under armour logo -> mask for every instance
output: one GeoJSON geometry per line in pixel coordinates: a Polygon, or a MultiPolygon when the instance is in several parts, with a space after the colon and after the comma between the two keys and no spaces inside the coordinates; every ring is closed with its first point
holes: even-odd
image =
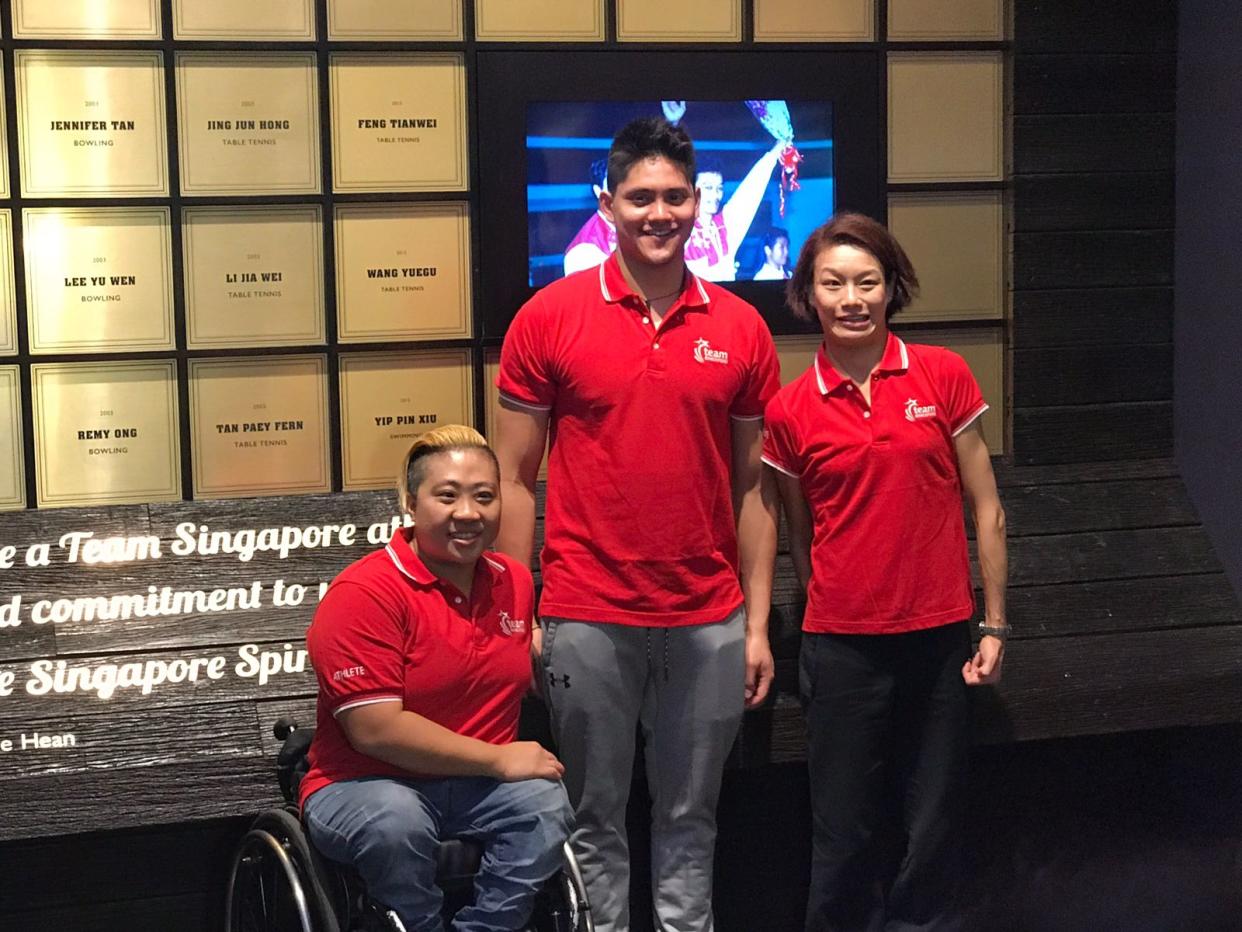
{"type": "MultiPolygon", "coordinates": [[[[570,688],[570,678],[569,674],[563,674],[560,678],[560,685],[567,689],[570,688]]],[[[558,677],[553,673],[549,672],[548,677],[550,686],[555,688],[558,684],[558,677]]]]}

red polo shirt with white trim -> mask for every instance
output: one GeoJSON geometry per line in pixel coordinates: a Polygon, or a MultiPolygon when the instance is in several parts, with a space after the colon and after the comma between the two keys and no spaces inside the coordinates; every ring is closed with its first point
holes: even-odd
{"type": "Polygon", "coordinates": [[[551,415],[541,613],[547,616],[645,626],[677,626],[722,621],[742,603],[731,489],[731,419],[761,419],[765,404],[779,388],[779,370],[773,339],[757,311],[738,297],[687,272],[682,292],[656,328],[643,302],[624,281],[615,253],[604,264],[549,284],[522,307],[505,336],[497,385],[507,402],[551,415]]]}
{"type": "Polygon", "coordinates": [[[882,361],[871,379],[869,406],[851,380],[836,371],[821,348],[810,369],[779,392],[766,409],[764,462],[799,481],[813,518],[812,573],[803,630],[816,633],[888,634],[923,629],[967,619],[975,608],[962,509],[962,491],[954,439],[989,407],[962,357],[940,347],[906,344],[890,332],[882,361]]]}
{"type": "Polygon", "coordinates": [[[310,750],[310,770],[301,783],[300,802],[331,782],[371,776],[418,777],[353,749],[336,717],[342,711],[370,703],[393,701],[455,732],[498,745],[515,740],[521,701],[531,682],[530,628],[534,610],[534,588],[529,569],[499,553],[488,553],[479,559],[469,597],[430,572],[408,545],[413,529],[400,529],[384,549],[368,555],[344,570],[329,587],[307,632],[307,646],[318,681],[317,728],[310,750]]]}

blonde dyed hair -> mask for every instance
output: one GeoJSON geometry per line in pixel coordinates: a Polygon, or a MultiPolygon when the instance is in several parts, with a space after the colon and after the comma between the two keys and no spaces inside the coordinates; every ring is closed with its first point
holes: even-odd
{"type": "Polygon", "coordinates": [[[401,511],[412,514],[415,494],[425,477],[427,460],[432,455],[451,451],[476,449],[484,451],[499,473],[498,460],[484,437],[474,428],[464,425],[452,424],[432,429],[416,438],[404,456],[396,484],[401,511]]]}

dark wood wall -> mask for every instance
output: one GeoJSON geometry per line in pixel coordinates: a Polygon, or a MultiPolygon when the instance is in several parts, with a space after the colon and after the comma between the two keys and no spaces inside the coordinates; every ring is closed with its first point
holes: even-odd
{"type": "Polygon", "coordinates": [[[1015,14],[1013,65],[1013,455],[1016,464],[1070,463],[1171,456],[1172,449],[1172,355],[1176,0],[1017,0],[1015,14]]]}

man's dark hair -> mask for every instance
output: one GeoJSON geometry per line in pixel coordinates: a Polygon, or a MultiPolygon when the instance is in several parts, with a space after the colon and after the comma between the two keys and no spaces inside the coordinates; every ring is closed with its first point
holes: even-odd
{"type": "Polygon", "coordinates": [[[790,238],[788,232],[784,229],[777,227],[769,227],[767,231],[763,234],[762,242],[764,246],[770,248],[774,247],[777,241],[782,238],[789,242],[790,238]]]}
{"type": "Polygon", "coordinates": [[[698,160],[696,171],[695,180],[703,174],[710,173],[720,175],[723,181],[724,173],[723,166],[719,159],[709,155],[698,160]]]}
{"type": "Polygon", "coordinates": [[[609,190],[616,191],[636,163],[651,157],[663,157],[683,172],[689,185],[693,187],[695,176],[695,154],[692,140],[684,130],[660,117],[647,117],[634,120],[624,126],[614,137],[608,156],[607,180],[609,190]]]}

